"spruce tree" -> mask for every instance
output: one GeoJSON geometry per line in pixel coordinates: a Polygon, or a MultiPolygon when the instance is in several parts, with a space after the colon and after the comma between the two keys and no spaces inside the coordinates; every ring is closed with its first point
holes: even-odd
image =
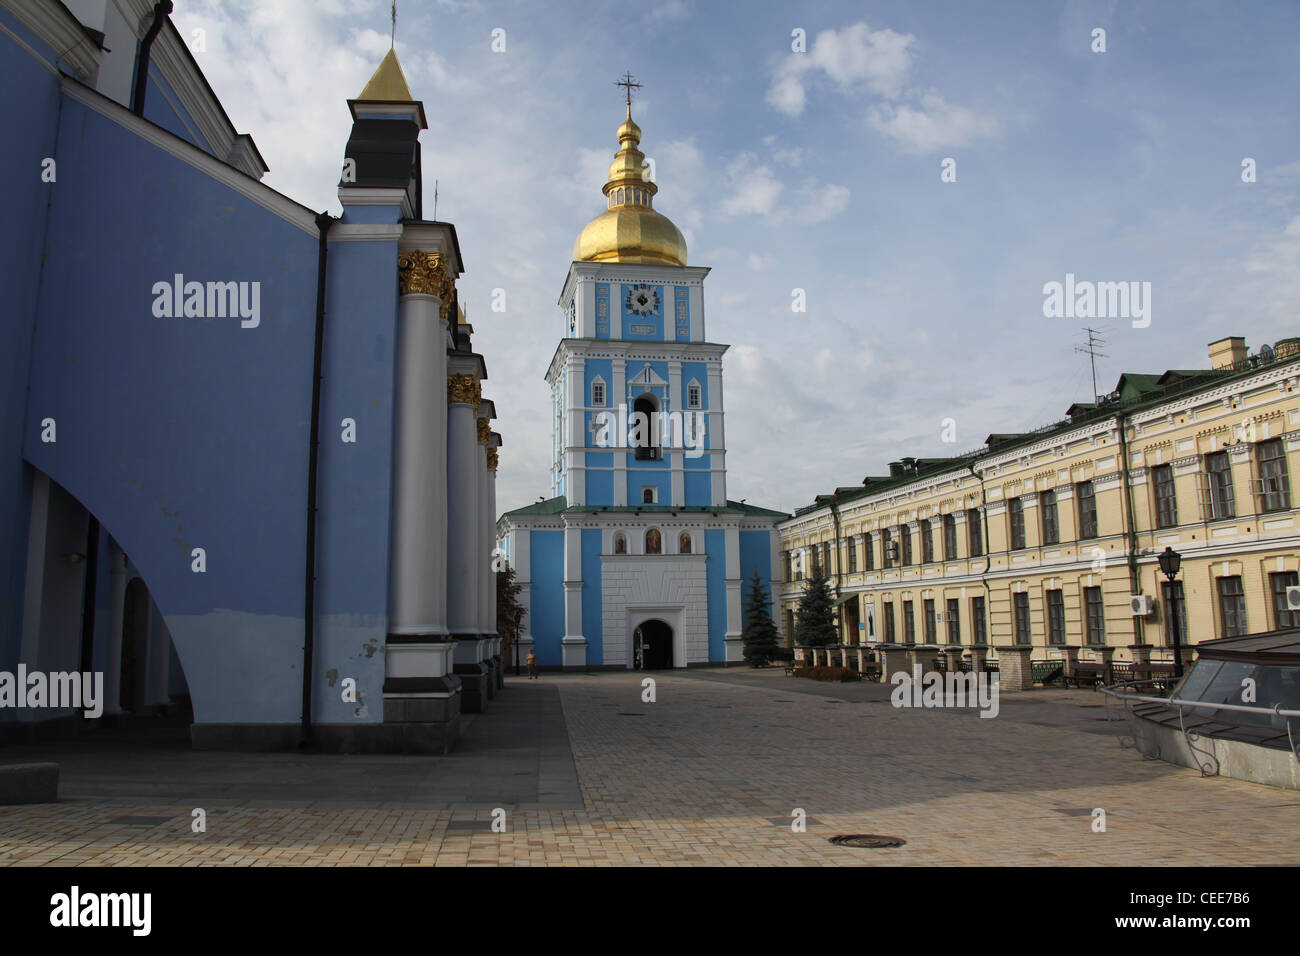
{"type": "Polygon", "coordinates": [[[833,618],[833,596],[827,576],[820,565],[816,565],[805,584],[804,592],[799,601],[797,622],[795,627],[794,642],[797,646],[808,646],[818,647],[840,643],[833,618]]]}
{"type": "Polygon", "coordinates": [[[766,666],[775,657],[779,648],[779,635],[770,613],[770,603],[766,588],[756,570],[749,584],[749,591],[744,612],[744,627],[742,633],[743,652],[745,660],[753,667],[766,666]]]}

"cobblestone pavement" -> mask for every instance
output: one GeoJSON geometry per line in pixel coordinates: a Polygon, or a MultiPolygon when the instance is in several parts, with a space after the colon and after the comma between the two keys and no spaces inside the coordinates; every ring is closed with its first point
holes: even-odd
{"type": "MultiPolygon", "coordinates": [[[[387,794],[336,783],[327,795],[277,788],[288,767],[304,767],[302,755],[171,755],[183,771],[158,770],[159,787],[97,784],[104,772],[75,762],[60,804],[0,808],[0,865],[563,865],[568,864],[763,865],[1160,865],[1291,864],[1300,854],[1300,795],[1144,760],[1119,745],[1096,693],[1052,690],[1003,695],[1000,716],[983,720],[976,711],[894,709],[884,685],[821,685],[770,671],[728,670],[656,673],[656,702],[642,701],[641,674],[546,675],[539,681],[512,680],[493,703],[527,729],[541,726],[522,705],[561,700],[564,713],[530,750],[509,750],[498,738],[513,726],[489,713],[472,720],[463,751],[446,758],[318,758],[323,771],[389,781],[427,774],[429,785],[387,794]],[[842,832],[901,836],[907,845],[890,849],[841,848],[826,839],[842,832]],[[582,801],[566,791],[565,727],[582,801]],[[207,832],[190,832],[194,806],[207,809],[207,832]],[[507,833],[490,830],[494,806],[507,810],[507,833]],[[1093,808],[1106,810],[1106,832],[1092,832],[1093,808]],[[807,832],[791,832],[792,812],[806,813],[807,832]],[[242,773],[242,784],[217,783],[242,773]],[[532,780],[522,792],[510,779],[532,780]]],[[[5,762],[36,758],[29,746],[0,754],[5,762]]]]}

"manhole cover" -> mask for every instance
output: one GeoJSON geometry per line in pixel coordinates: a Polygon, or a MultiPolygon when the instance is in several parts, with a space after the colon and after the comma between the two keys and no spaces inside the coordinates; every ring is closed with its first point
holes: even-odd
{"type": "Polygon", "coordinates": [[[890,848],[904,846],[906,841],[898,837],[874,834],[853,834],[851,835],[839,835],[829,838],[829,842],[836,845],[860,848],[890,848]]]}

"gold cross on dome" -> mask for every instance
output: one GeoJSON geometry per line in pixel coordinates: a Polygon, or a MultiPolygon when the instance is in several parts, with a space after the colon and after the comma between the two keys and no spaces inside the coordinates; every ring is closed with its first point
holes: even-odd
{"type": "Polygon", "coordinates": [[[626,88],[626,104],[630,108],[633,88],[639,88],[643,85],[635,81],[634,78],[628,71],[623,78],[614,84],[626,88]]]}

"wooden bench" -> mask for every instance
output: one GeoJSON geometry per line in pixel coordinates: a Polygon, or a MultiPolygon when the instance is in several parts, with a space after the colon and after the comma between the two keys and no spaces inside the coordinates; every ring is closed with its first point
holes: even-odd
{"type": "Polygon", "coordinates": [[[1102,664],[1097,662],[1075,662],[1073,675],[1067,676],[1065,680],[1067,688],[1072,681],[1076,688],[1081,687],[1085,681],[1091,686],[1104,679],[1106,667],[1102,664]]]}
{"type": "Polygon", "coordinates": [[[1153,662],[1145,664],[1134,664],[1131,668],[1134,680],[1158,682],[1159,687],[1164,688],[1173,683],[1175,676],[1175,666],[1171,663],[1153,662]]]}

